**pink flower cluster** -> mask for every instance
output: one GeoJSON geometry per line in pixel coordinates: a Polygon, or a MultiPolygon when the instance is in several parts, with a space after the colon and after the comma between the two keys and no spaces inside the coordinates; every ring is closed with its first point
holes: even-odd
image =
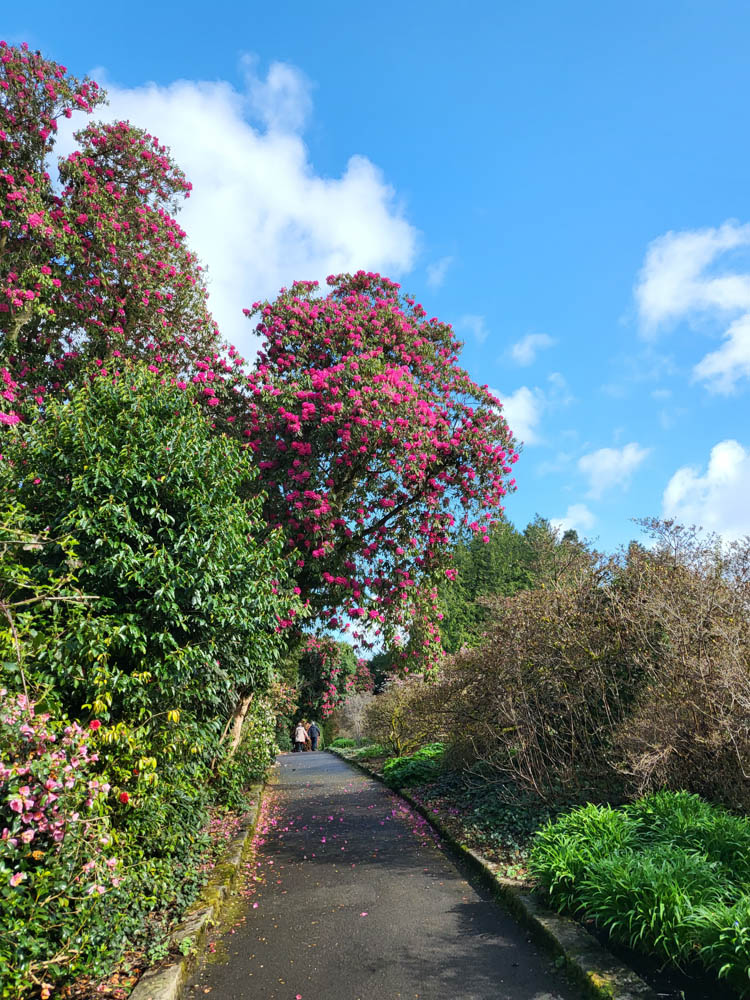
{"type": "MultiPolygon", "coordinates": [[[[0,399],[13,403],[16,399],[16,393],[18,389],[18,384],[11,376],[9,371],[5,368],[0,368],[0,384],[3,386],[0,390],[0,399]]],[[[22,418],[10,408],[9,412],[4,412],[0,409],[0,424],[11,425],[18,423],[22,418]]],[[[6,406],[7,404],[0,404],[6,406]]]]}
{"type": "Polygon", "coordinates": [[[0,244],[7,249],[0,257],[0,333],[8,334],[10,368],[24,399],[38,395],[38,386],[61,391],[93,349],[108,356],[116,346],[140,353],[150,341],[162,346],[179,364],[196,345],[199,357],[219,336],[206,306],[206,293],[195,255],[187,249],[184,232],[173,217],[180,199],[189,195],[191,186],[159,140],[128,123],[92,124],[76,134],[81,148],[60,162],[60,186],[54,186],[43,165],[53,151],[58,118],[80,111],[88,114],[106,97],[94,81],[74,79],[65,68],[24,47],[16,48],[1,42],[0,47],[0,244]]]}
{"type": "MultiPolygon", "coordinates": [[[[245,313],[261,317],[256,331],[266,339],[251,372],[234,349],[205,359],[193,380],[203,387],[213,427],[238,436],[254,454],[264,492],[268,526],[282,529],[297,566],[297,582],[313,613],[328,627],[349,632],[365,645],[385,633],[421,630],[422,638],[408,647],[408,654],[430,662],[440,654],[437,630],[423,616],[434,612],[434,585],[455,535],[464,527],[486,539],[490,528],[501,515],[504,495],[516,485],[510,474],[517,455],[498,400],[485,387],[474,384],[458,363],[459,344],[448,325],[428,316],[419,304],[400,294],[398,285],[374,273],[329,277],[330,292],[322,297],[315,282],[297,282],[271,303],[257,303],[245,313]]],[[[292,614],[280,626],[294,624],[292,614]]]]}
{"type": "Polygon", "coordinates": [[[367,662],[364,658],[357,659],[357,668],[354,675],[346,679],[345,688],[345,695],[355,692],[372,692],[374,689],[374,681],[367,662]]]}
{"type": "MultiPolygon", "coordinates": [[[[232,420],[231,429],[243,437],[254,454],[267,495],[266,508],[269,524],[283,528],[289,549],[297,552],[298,582],[315,612],[332,628],[352,629],[356,639],[376,638],[381,630],[411,627],[420,606],[432,605],[432,581],[456,533],[464,527],[486,538],[490,527],[501,514],[503,496],[515,483],[509,476],[517,456],[499,403],[485,387],[476,386],[457,363],[460,346],[449,326],[427,316],[421,306],[399,293],[399,286],[374,273],[329,277],[330,292],[322,297],[313,282],[297,282],[273,303],[256,303],[247,314],[261,317],[257,332],[266,338],[255,367],[245,379],[235,363],[214,358],[201,375],[232,420]]],[[[417,654],[432,657],[435,637],[426,626],[417,654]]]]}
{"type": "Polygon", "coordinates": [[[74,879],[76,889],[87,894],[103,894],[109,885],[118,884],[119,861],[105,855],[103,849],[111,843],[106,822],[102,820],[100,805],[107,797],[111,787],[92,773],[99,756],[91,750],[88,736],[77,723],[71,723],[56,732],[47,713],[37,713],[34,705],[22,694],[13,695],[0,688],[0,740],[4,750],[0,768],[0,866],[11,873],[7,881],[13,888],[31,878],[37,864],[49,866],[51,857],[65,848],[81,854],[81,863],[74,879]]]}

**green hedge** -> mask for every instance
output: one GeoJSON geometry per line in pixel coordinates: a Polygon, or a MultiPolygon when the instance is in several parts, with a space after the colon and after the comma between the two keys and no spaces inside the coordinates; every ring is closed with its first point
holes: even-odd
{"type": "Polygon", "coordinates": [[[730,983],[743,996],[750,996],[750,822],[688,793],[663,791],[617,809],[587,804],[548,824],[535,838],[529,866],[556,908],[593,921],[615,940],[677,965],[696,961],[730,983]]]}

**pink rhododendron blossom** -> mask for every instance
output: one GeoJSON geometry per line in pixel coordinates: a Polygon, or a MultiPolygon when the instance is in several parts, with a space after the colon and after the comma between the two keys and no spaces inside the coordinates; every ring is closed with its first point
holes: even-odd
{"type": "MultiPolygon", "coordinates": [[[[321,294],[315,282],[296,282],[274,302],[256,303],[246,314],[258,317],[257,332],[265,341],[251,371],[217,354],[198,367],[200,380],[221,386],[206,402],[216,410],[215,425],[246,440],[260,472],[268,523],[283,528],[290,552],[296,553],[297,585],[320,622],[371,622],[391,636],[406,628],[415,638],[409,652],[428,662],[440,654],[433,589],[451,542],[464,528],[483,534],[500,516],[516,451],[498,402],[485,387],[476,386],[458,364],[459,344],[449,326],[433,318],[385,277],[363,272],[330,277],[328,294],[321,294]]],[[[353,638],[367,643],[373,637],[355,623],[353,638]]],[[[279,626],[288,628],[288,615],[279,626]]]]}

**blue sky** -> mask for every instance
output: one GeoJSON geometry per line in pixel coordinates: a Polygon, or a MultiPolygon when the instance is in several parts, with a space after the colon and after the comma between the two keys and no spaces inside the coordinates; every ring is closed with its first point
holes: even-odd
{"type": "Polygon", "coordinates": [[[90,71],[111,90],[110,116],[130,118],[166,140],[196,186],[181,220],[210,269],[213,306],[227,336],[250,354],[253,346],[240,308],[294,280],[364,267],[394,276],[434,314],[453,323],[465,342],[463,361],[475,379],[499,392],[513,428],[525,443],[507,513],[520,528],[538,512],[610,549],[639,534],[630,518],[664,514],[736,537],[750,532],[750,190],[748,183],[749,6],[739,2],[546,2],[392,3],[173,4],[65,5],[39,0],[3,16],[0,35],[13,42],[26,40],[80,75],[90,71]]]}

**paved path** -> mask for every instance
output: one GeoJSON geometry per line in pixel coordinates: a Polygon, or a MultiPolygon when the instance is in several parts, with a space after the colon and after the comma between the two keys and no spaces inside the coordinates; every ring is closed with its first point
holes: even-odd
{"type": "Polygon", "coordinates": [[[581,992],[569,983],[510,916],[440,847],[429,825],[382,785],[327,753],[282,754],[275,768],[276,781],[267,794],[259,827],[257,856],[248,868],[241,904],[232,917],[233,924],[216,943],[216,953],[191,979],[188,995],[195,1000],[210,992],[210,1000],[513,1000],[581,1000],[581,992]]]}

